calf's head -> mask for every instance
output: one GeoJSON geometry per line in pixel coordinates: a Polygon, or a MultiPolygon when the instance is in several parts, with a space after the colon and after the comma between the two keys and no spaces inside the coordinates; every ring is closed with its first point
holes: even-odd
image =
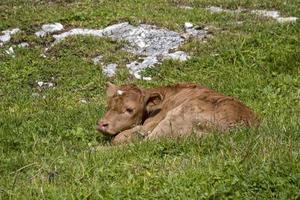
{"type": "Polygon", "coordinates": [[[108,83],[106,92],[107,96],[107,111],[104,115],[102,119],[100,119],[97,126],[97,130],[107,135],[115,135],[122,131],[129,129],[137,125],[142,124],[147,117],[149,113],[156,106],[162,101],[162,95],[157,92],[148,92],[137,87],[133,85],[127,85],[119,87],[111,83],[108,83]]]}

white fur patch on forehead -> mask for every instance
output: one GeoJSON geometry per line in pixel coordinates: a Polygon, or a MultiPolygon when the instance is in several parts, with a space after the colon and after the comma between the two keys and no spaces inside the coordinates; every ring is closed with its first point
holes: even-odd
{"type": "Polygon", "coordinates": [[[124,91],[120,90],[117,90],[117,95],[118,95],[120,96],[124,94],[124,91]]]}

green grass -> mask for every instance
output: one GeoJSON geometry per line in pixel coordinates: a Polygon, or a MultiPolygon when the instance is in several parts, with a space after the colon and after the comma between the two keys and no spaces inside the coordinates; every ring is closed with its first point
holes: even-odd
{"type": "Polygon", "coordinates": [[[274,9],[279,10],[285,16],[299,16],[299,1],[266,0],[262,1],[204,0],[199,1],[175,0],[114,1],[94,0],[53,0],[49,1],[1,0],[0,5],[0,30],[12,27],[19,27],[25,31],[14,36],[11,42],[0,49],[0,199],[262,199],[300,199],[300,193],[300,47],[300,28],[299,23],[281,25],[272,20],[262,19],[246,13],[237,16],[232,14],[212,14],[203,9],[209,5],[223,6],[227,8],[274,9]],[[257,129],[236,129],[225,135],[214,134],[201,138],[187,138],[175,140],[160,140],[120,146],[109,146],[105,138],[95,131],[95,123],[105,112],[105,83],[110,80],[118,84],[134,83],[146,87],[170,84],[180,82],[193,82],[205,85],[229,95],[236,96],[252,108],[262,118],[262,125],[257,129]],[[89,37],[72,37],[59,44],[49,51],[46,59],[40,56],[45,45],[52,41],[51,37],[44,40],[38,39],[32,35],[43,23],[61,22],[67,27],[80,27],[97,28],[124,21],[128,21],[134,24],[149,23],[183,32],[183,25],[187,20],[199,26],[212,25],[218,27],[213,32],[213,36],[206,44],[192,39],[180,48],[191,53],[192,58],[186,62],[166,61],[161,65],[144,73],[153,76],[155,80],[148,82],[132,79],[124,65],[136,57],[121,50],[123,44],[104,39],[89,37]],[[111,80],[102,74],[101,66],[92,65],[91,58],[99,54],[104,55],[104,63],[117,62],[121,68],[115,78],[111,80]],[[17,56],[13,58],[5,54],[4,50],[21,41],[28,41],[32,47],[25,49],[14,48],[17,56]],[[38,89],[36,81],[50,81],[55,84],[55,88],[38,89]],[[194,6],[193,10],[180,9],[178,5],[194,6]],[[235,21],[244,21],[243,25],[235,25],[235,21]],[[81,99],[86,99],[88,103],[81,103],[81,99]]]}

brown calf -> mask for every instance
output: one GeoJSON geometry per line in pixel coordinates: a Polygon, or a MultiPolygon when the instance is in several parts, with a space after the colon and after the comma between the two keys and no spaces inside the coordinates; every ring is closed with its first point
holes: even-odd
{"type": "Polygon", "coordinates": [[[104,134],[115,136],[112,143],[123,143],[128,142],[137,136],[141,136],[147,139],[152,139],[160,137],[175,137],[192,134],[202,135],[214,129],[224,131],[239,124],[243,124],[247,126],[257,123],[255,115],[249,108],[238,100],[232,97],[226,96],[211,89],[194,84],[179,84],[172,86],[162,87],[150,89],[141,89],[134,85],[117,86],[108,82],[107,90],[108,104],[108,110],[103,117],[98,123],[97,129],[104,134]]]}

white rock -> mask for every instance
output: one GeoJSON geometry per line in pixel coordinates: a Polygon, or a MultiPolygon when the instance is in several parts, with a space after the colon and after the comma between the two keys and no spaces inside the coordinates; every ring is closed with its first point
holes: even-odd
{"type": "Polygon", "coordinates": [[[38,37],[42,37],[46,36],[47,33],[45,31],[41,30],[42,31],[35,32],[35,35],[38,37]]]}
{"type": "Polygon", "coordinates": [[[193,24],[189,22],[185,22],[184,27],[186,28],[184,29],[189,29],[193,27],[193,24]]]}
{"type": "Polygon", "coordinates": [[[11,47],[7,50],[4,51],[7,53],[7,54],[13,56],[11,57],[15,57],[15,53],[13,47],[11,47]]]}
{"type": "Polygon", "coordinates": [[[246,11],[246,9],[239,9],[241,8],[234,10],[226,9],[220,8],[222,7],[211,6],[205,9],[208,10],[213,13],[223,13],[221,12],[230,13],[240,13],[246,11]]]}
{"type": "Polygon", "coordinates": [[[103,30],[91,29],[86,29],[76,28],[71,30],[57,35],[53,35],[53,36],[56,40],[53,44],[52,46],[59,42],[67,37],[71,36],[82,35],[88,35],[98,37],[102,37],[103,35],[103,30]]]}
{"type": "Polygon", "coordinates": [[[116,74],[116,70],[118,65],[114,63],[106,65],[103,69],[104,74],[108,76],[109,77],[111,77],[115,75],[116,74]]]}
{"type": "Polygon", "coordinates": [[[212,6],[208,7],[207,10],[211,11],[209,12],[218,13],[226,11],[220,7],[212,6]]]}
{"type": "Polygon", "coordinates": [[[38,86],[41,87],[45,84],[44,83],[43,81],[37,81],[38,86]]]}
{"type": "Polygon", "coordinates": [[[179,6],[179,8],[190,10],[194,8],[193,7],[187,6],[179,6]]]}
{"type": "Polygon", "coordinates": [[[136,27],[126,22],[124,23],[112,25],[103,29],[73,29],[67,32],[52,36],[57,40],[51,45],[54,45],[65,38],[69,36],[80,35],[90,35],[98,37],[108,37],[114,40],[123,41],[127,41],[129,45],[125,45],[125,50],[131,53],[139,55],[150,56],[159,55],[177,47],[184,41],[180,34],[166,29],[158,28],[159,27],[143,24],[136,27]]]}
{"type": "Polygon", "coordinates": [[[154,56],[148,56],[150,57],[145,57],[143,61],[141,62],[135,61],[126,65],[126,66],[129,70],[130,73],[136,76],[139,75],[140,72],[147,68],[150,68],[154,66],[154,65],[159,63],[156,57],[154,56]]]}
{"type": "Polygon", "coordinates": [[[151,81],[153,79],[150,77],[142,77],[142,80],[151,81]]]}
{"type": "Polygon", "coordinates": [[[55,23],[51,24],[46,24],[42,25],[42,30],[48,33],[51,33],[63,30],[64,28],[62,24],[58,23],[55,23]]]}
{"type": "Polygon", "coordinates": [[[9,42],[11,38],[10,34],[5,34],[0,36],[0,41],[4,43],[9,42]]]}
{"type": "Polygon", "coordinates": [[[100,55],[92,59],[93,64],[95,65],[99,64],[103,57],[103,56],[100,55]]]}
{"type": "Polygon", "coordinates": [[[277,18],[277,21],[280,23],[286,23],[295,22],[299,19],[296,17],[281,17],[277,18]]]}
{"type": "Polygon", "coordinates": [[[30,45],[26,42],[21,42],[23,43],[18,44],[18,47],[23,48],[28,47],[30,45]]]}
{"type": "Polygon", "coordinates": [[[46,24],[42,25],[42,28],[40,29],[43,29],[35,33],[35,35],[39,37],[43,37],[47,35],[48,33],[52,33],[63,30],[64,28],[62,24],[58,23],[55,23],[51,24],[46,24]]]}
{"type": "Polygon", "coordinates": [[[19,28],[15,28],[13,29],[9,29],[1,32],[4,34],[0,36],[0,41],[4,43],[9,42],[11,38],[11,35],[18,33],[20,30],[19,28]]]}
{"type": "Polygon", "coordinates": [[[204,29],[188,28],[190,29],[186,29],[186,33],[185,37],[188,38],[192,37],[196,38],[201,39],[207,36],[208,35],[208,31],[204,29]]]}
{"type": "Polygon", "coordinates": [[[131,74],[135,76],[135,78],[140,79],[147,80],[151,80],[151,77],[142,77],[140,74],[142,71],[148,68],[154,67],[155,64],[159,64],[159,62],[156,56],[148,56],[147,58],[146,56],[142,62],[134,61],[133,62],[126,65],[126,66],[129,70],[130,74],[131,74]]]}
{"type": "Polygon", "coordinates": [[[175,60],[184,61],[188,60],[190,57],[191,56],[188,56],[186,52],[180,51],[175,51],[177,52],[166,54],[163,59],[163,60],[167,59],[171,59],[175,60]]]}
{"type": "MultiPolygon", "coordinates": [[[[156,64],[159,64],[158,57],[168,54],[171,49],[175,49],[185,41],[181,34],[170,30],[146,24],[142,24],[138,26],[134,26],[126,22],[123,23],[115,24],[102,29],[82,29],[78,28],[59,34],[53,36],[55,40],[51,47],[67,37],[78,35],[89,35],[97,37],[108,37],[114,40],[121,41],[126,41],[124,50],[133,54],[143,56],[144,58],[142,62],[135,61],[126,65],[132,75],[139,79],[150,80],[152,77],[141,77],[140,72],[147,68],[152,67],[156,64]]],[[[202,29],[198,30],[192,26],[194,25],[188,22],[185,25],[188,37],[193,36],[193,37],[202,38],[208,34],[208,31],[202,29]]],[[[110,77],[115,76],[116,64],[109,64],[103,68],[103,72],[110,77]]],[[[188,56],[181,52],[180,53],[172,54],[168,57],[173,57],[182,61],[188,59],[188,56]]],[[[98,64],[101,61],[102,57],[97,57],[92,60],[94,64],[98,64]]]]}
{"type": "Polygon", "coordinates": [[[7,34],[8,34],[12,35],[17,33],[21,31],[19,28],[13,28],[15,29],[10,29],[3,31],[2,32],[2,33],[7,34]]]}
{"type": "Polygon", "coordinates": [[[81,99],[80,102],[86,104],[87,102],[87,100],[83,99],[81,99]]]}
{"type": "Polygon", "coordinates": [[[54,87],[54,83],[50,82],[38,81],[35,82],[37,83],[39,87],[46,87],[50,88],[54,87]]]}
{"type": "Polygon", "coordinates": [[[251,13],[259,15],[265,17],[270,17],[274,19],[276,19],[280,17],[280,13],[277,11],[260,10],[259,10],[252,10],[251,13]]]}
{"type": "Polygon", "coordinates": [[[251,13],[256,14],[263,17],[267,17],[275,19],[277,22],[281,23],[285,23],[296,22],[298,18],[296,17],[281,17],[280,12],[278,11],[259,10],[252,10],[251,13]]]}
{"type": "Polygon", "coordinates": [[[298,18],[296,17],[281,17],[280,13],[279,11],[271,10],[254,10],[240,9],[234,10],[224,9],[220,7],[210,6],[212,7],[205,8],[211,12],[216,13],[226,12],[231,13],[239,13],[244,12],[246,11],[259,16],[272,18],[276,20],[278,21],[276,22],[282,23],[293,22],[297,21],[298,18]]]}
{"type": "Polygon", "coordinates": [[[38,93],[32,93],[32,96],[35,97],[39,97],[41,95],[38,93]]]}
{"type": "Polygon", "coordinates": [[[153,79],[150,77],[143,77],[138,73],[130,73],[137,79],[149,81],[153,79]]]}
{"type": "Polygon", "coordinates": [[[130,73],[135,76],[134,77],[137,79],[141,79],[142,78],[140,74],[138,73],[130,73]]]}

